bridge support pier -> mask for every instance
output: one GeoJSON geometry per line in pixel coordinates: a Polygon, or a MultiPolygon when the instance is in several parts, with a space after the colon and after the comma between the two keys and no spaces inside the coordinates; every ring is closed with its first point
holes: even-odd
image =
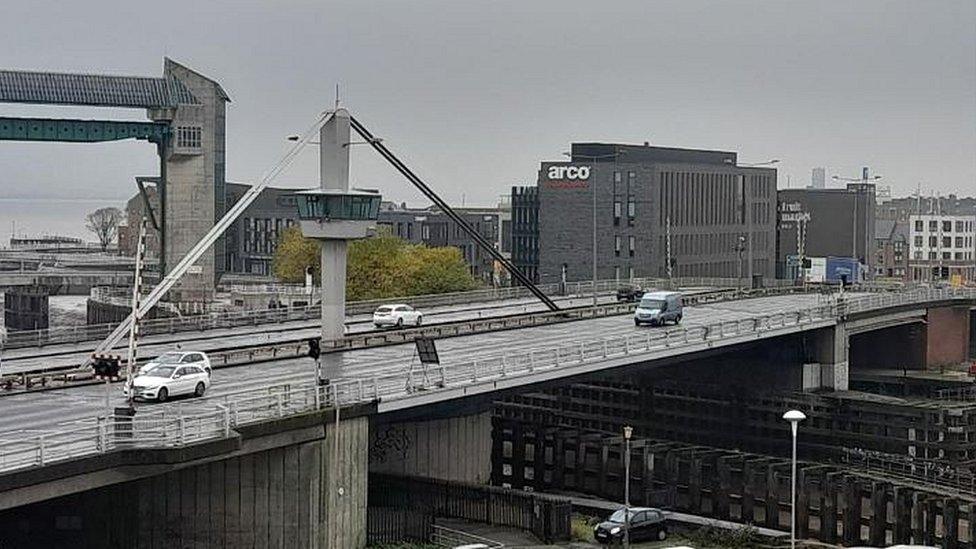
{"type": "Polygon", "coordinates": [[[819,388],[826,388],[839,391],[849,390],[849,339],[845,328],[841,323],[835,326],[821,329],[804,334],[807,355],[804,367],[804,389],[819,388]]]}

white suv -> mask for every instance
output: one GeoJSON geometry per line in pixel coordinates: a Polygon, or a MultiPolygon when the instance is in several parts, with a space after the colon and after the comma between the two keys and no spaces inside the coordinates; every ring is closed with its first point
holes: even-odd
{"type": "Polygon", "coordinates": [[[197,365],[161,365],[152,369],[147,373],[138,375],[133,379],[131,388],[127,386],[123,387],[124,394],[128,397],[131,390],[132,398],[165,402],[170,396],[187,395],[203,396],[211,384],[210,374],[201,366],[197,365]]]}
{"type": "Polygon", "coordinates": [[[388,326],[403,327],[404,325],[421,326],[423,320],[422,313],[405,304],[379,306],[374,313],[372,321],[377,328],[388,326]]]}

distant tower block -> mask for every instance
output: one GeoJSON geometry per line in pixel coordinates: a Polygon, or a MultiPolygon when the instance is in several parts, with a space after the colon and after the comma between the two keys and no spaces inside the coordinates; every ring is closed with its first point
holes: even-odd
{"type": "Polygon", "coordinates": [[[811,178],[811,183],[810,188],[815,189],[825,189],[825,168],[821,167],[816,167],[812,169],[811,178]]]}
{"type": "MultiPolygon", "coordinates": [[[[375,224],[379,211],[381,197],[378,193],[349,190],[350,114],[344,109],[338,109],[320,131],[320,189],[296,193],[299,218],[303,236],[321,241],[321,284],[322,336],[323,342],[339,339],[344,336],[347,241],[366,237],[368,229],[375,224]]],[[[330,379],[337,377],[341,367],[337,353],[322,354],[323,378],[330,379]]]]}

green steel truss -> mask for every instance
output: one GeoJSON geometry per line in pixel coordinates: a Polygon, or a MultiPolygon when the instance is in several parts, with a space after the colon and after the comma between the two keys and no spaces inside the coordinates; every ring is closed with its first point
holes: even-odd
{"type": "Polygon", "coordinates": [[[0,117],[0,140],[63,142],[83,142],[87,143],[133,139],[146,140],[155,143],[164,143],[169,136],[170,130],[166,123],[95,120],[21,118],[0,117]]]}

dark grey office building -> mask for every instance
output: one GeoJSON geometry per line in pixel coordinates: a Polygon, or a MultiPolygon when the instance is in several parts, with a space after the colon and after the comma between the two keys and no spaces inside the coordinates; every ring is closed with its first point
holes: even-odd
{"type": "Polygon", "coordinates": [[[788,278],[789,270],[786,265],[788,256],[798,255],[797,225],[793,219],[799,211],[810,215],[806,224],[805,257],[857,257],[867,268],[865,272],[869,278],[874,273],[876,260],[875,247],[876,202],[875,185],[870,183],[849,183],[846,188],[824,189],[785,189],[778,192],[777,271],[780,277],[788,278]]]}
{"type": "Polygon", "coordinates": [[[539,196],[537,187],[523,186],[514,186],[511,192],[511,261],[515,267],[534,283],[538,283],[539,251],[539,196]]]}
{"type": "MultiPolygon", "coordinates": [[[[273,260],[279,239],[285,229],[297,223],[297,212],[294,194],[305,189],[268,188],[263,190],[259,196],[228,229],[225,235],[225,259],[227,272],[238,274],[273,275],[273,260]]],[[[237,202],[251,186],[238,183],[226,183],[226,200],[228,209],[237,202]]]]}
{"type": "MultiPolygon", "coordinates": [[[[500,282],[496,278],[499,274],[492,256],[480,248],[472,238],[456,223],[441,211],[435,208],[408,208],[404,205],[397,206],[387,203],[385,208],[381,208],[377,222],[378,227],[386,227],[394,235],[414,243],[432,246],[453,246],[458,248],[475,278],[489,284],[500,282]]],[[[501,230],[499,210],[488,208],[453,208],[469,226],[494,245],[496,249],[501,250],[501,230]]]]}
{"type": "MultiPolygon", "coordinates": [[[[540,283],[591,279],[592,275],[593,236],[596,232],[597,277],[601,279],[626,279],[636,277],[667,277],[670,256],[674,276],[737,277],[740,272],[745,279],[757,275],[769,278],[775,275],[776,197],[776,169],[738,166],[736,153],[730,152],[602,143],[573,143],[570,162],[543,162],[538,174],[537,197],[538,204],[537,277],[540,283]],[[742,252],[736,251],[741,239],[742,252]]],[[[513,240],[513,257],[531,256],[529,240],[513,240]]],[[[513,191],[513,224],[517,199],[513,191]]]]}

